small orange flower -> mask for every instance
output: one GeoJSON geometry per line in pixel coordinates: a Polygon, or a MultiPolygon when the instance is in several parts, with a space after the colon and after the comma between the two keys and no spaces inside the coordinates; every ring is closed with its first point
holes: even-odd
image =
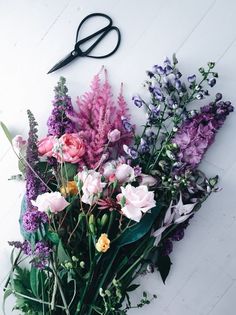
{"type": "Polygon", "coordinates": [[[96,244],[96,248],[98,252],[102,252],[105,253],[110,247],[110,240],[108,239],[108,235],[104,233],[99,237],[99,238],[96,244]]]}
{"type": "Polygon", "coordinates": [[[65,187],[61,187],[60,191],[63,196],[73,196],[77,194],[78,193],[78,189],[77,185],[75,181],[68,181],[65,187]]]}

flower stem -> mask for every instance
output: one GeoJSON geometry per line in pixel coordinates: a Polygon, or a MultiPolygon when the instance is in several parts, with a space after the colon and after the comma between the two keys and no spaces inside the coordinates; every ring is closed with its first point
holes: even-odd
{"type": "Polygon", "coordinates": [[[66,315],[70,315],[70,313],[65,297],[60,281],[60,279],[59,279],[53,263],[52,261],[52,270],[54,274],[55,278],[55,280],[57,283],[57,285],[59,289],[61,296],[65,309],[66,315]]]}

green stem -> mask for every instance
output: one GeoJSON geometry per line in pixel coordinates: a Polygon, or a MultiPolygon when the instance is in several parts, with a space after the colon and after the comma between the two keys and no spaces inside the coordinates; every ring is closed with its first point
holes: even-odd
{"type": "Polygon", "coordinates": [[[67,303],[65,297],[60,281],[60,279],[59,279],[54,266],[52,261],[52,270],[54,274],[55,278],[55,280],[57,283],[61,296],[65,309],[66,315],[70,315],[70,311],[69,311],[67,303]]]}
{"type": "Polygon", "coordinates": [[[136,267],[136,266],[146,255],[153,246],[154,240],[155,239],[151,239],[150,245],[147,245],[147,247],[143,254],[126,270],[126,272],[117,280],[120,281],[135,267],[136,267]]]}
{"type": "MultiPolygon", "coordinates": [[[[49,305],[50,307],[51,303],[49,302],[47,302],[40,299],[33,298],[29,296],[16,292],[18,291],[12,290],[12,293],[16,295],[24,298],[27,299],[40,303],[47,305],[49,305]]],[[[64,310],[66,310],[65,307],[58,305],[55,306],[64,310]]]]}
{"type": "MultiPolygon", "coordinates": [[[[92,263],[90,267],[90,271],[89,272],[90,275],[89,279],[88,279],[84,290],[80,301],[79,302],[80,308],[76,311],[81,311],[83,310],[83,306],[84,300],[86,296],[90,283],[91,282],[94,271],[94,268],[97,262],[97,257],[95,254],[95,256],[92,263]]],[[[78,313],[77,313],[75,314],[80,314],[78,313]]],[[[81,314],[83,314],[82,312],[81,314]]],[[[77,307],[78,309],[78,306],[77,307]]]]}
{"type": "Polygon", "coordinates": [[[86,315],[91,315],[92,311],[93,311],[92,307],[98,296],[99,290],[99,289],[103,287],[105,281],[108,275],[108,273],[109,273],[114,261],[119,250],[119,248],[118,247],[114,253],[109,265],[104,273],[104,274],[100,282],[97,287],[93,298],[90,304],[88,312],[86,315]]]}

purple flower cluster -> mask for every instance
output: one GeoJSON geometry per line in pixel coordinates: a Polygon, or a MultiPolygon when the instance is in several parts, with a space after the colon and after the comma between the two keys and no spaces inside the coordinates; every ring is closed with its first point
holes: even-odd
{"type": "Polygon", "coordinates": [[[72,133],[76,132],[75,124],[71,120],[69,117],[73,117],[74,116],[74,112],[72,104],[71,99],[67,94],[68,90],[66,86],[65,85],[66,79],[61,77],[60,80],[55,88],[55,98],[53,102],[53,109],[47,123],[48,129],[48,135],[51,135],[59,137],[64,134],[67,133],[72,133]]]}
{"type": "Polygon", "coordinates": [[[42,224],[48,223],[48,217],[46,213],[38,211],[39,210],[29,210],[31,211],[27,211],[23,216],[23,226],[26,232],[35,232],[41,225],[42,224]]]}
{"type": "Polygon", "coordinates": [[[36,243],[33,253],[34,257],[32,261],[33,266],[39,269],[44,269],[48,263],[48,260],[52,251],[52,250],[46,242],[40,241],[36,243]]]}
{"type": "Polygon", "coordinates": [[[213,143],[217,130],[220,129],[229,113],[233,111],[233,107],[230,102],[225,102],[221,101],[222,95],[217,93],[215,102],[201,108],[200,112],[194,115],[190,118],[185,121],[179,130],[176,134],[172,142],[178,145],[179,149],[178,158],[179,162],[181,162],[181,170],[190,169],[195,169],[202,159],[205,153],[209,146],[213,143]]]}
{"type": "Polygon", "coordinates": [[[183,223],[178,225],[171,233],[169,237],[163,241],[161,249],[161,255],[163,256],[167,256],[172,252],[173,248],[173,241],[179,241],[183,239],[185,233],[184,231],[187,227],[189,224],[189,220],[188,220],[183,223]]]}

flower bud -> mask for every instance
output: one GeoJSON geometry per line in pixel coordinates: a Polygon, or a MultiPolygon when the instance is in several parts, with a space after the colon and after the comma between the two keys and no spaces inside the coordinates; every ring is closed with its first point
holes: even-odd
{"type": "Polygon", "coordinates": [[[115,129],[111,131],[108,133],[108,140],[111,142],[115,142],[119,140],[121,135],[121,132],[117,129],[115,129]]]}
{"type": "Polygon", "coordinates": [[[12,140],[12,144],[14,149],[18,151],[19,151],[23,148],[24,148],[27,143],[26,139],[25,141],[24,138],[20,135],[16,135],[12,140]]]}
{"type": "Polygon", "coordinates": [[[95,224],[96,224],[94,215],[92,213],[89,218],[89,228],[92,234],[95,234],[96,232],[96,228],[95,224]]]}
{"type": "Polygon", "coordinates": [[[79,264],[82,269],[86,268],[85,267],[85,262],[83,261],[81,261],[80,264],[79,264]]]}
{"type": "Polygon", "coordinates": [[[108,220],[108,214],[104,214],[101,219],[101,226],[103,227],[107,224],[108,220]]]}

